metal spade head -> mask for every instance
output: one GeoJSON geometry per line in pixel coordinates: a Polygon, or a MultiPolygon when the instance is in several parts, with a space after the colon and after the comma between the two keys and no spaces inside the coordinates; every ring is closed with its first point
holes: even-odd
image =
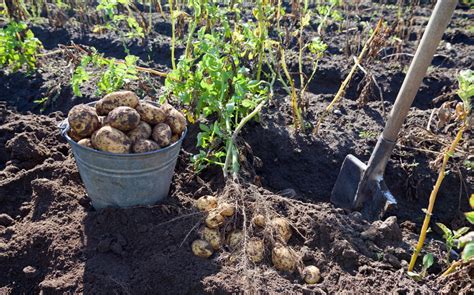
{"type": "Polygon", "coordinates": [[[372,220],[380,219],[389,207],[395,206],[397,202],[388,189],[383,179],[383,173],[377,173],[373,170],[369,172],[368,166],[353,155],[348,155],[345,159],[331,194],[331,202],[340,207],[352,210],[360,210],[365,219],[372,220]]]}

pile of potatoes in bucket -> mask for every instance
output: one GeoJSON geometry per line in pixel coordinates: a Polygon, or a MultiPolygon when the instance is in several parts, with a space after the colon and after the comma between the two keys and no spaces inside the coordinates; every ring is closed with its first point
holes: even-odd
{"type": "Polygon", "coordinates": [[[71,128],[67,134],[80,145],[99,150],[114,153],[141,153],[154,151],[167,146],[179,140],[186,127],[186,120],[183,114],[168,104],[164,104],[159,107],[145,101],[140,101],[137,95],[130,91],[118,91],[106,95],[96,103],[95,107],[83,104],[74,106],[68,114],[68,121],[71,128]]]}
{"type": "MultiPolygon", "coordinates": [[[[235,229],[229,232],[223,234],[219,228],[225,224],[225,219],[233,216],[235,212],[235,208],[230,204],[223,202],[219,203],[217,198],[213,196],[204,196],[196,200],[195,205],[198,210],[208,213],[205,219],[205,225],[200,231],[200,239],[194,240],[191,246],[195,256],[206,258],[210,257],[213,253],[221,248],[224,244],[232,250],[238,252],[239,249],[243,247],[244,234],[241,230],[235,229]]],[[[266,243],[272,248],[271,253],[271,258],[273,266],[280,271],[290,272],[299,271],[303,280],[308,284],[316,284],[321,280],[320,271],[317,267],[312,265],[302,268],[298,256],[292,248],[287,245],[292,235],[292,230],[290,224],[285,218],[279,217],[267,220],[265,216],[261,214],[255,214],[251,220],[252,225],[261,230],[270,232],[274,241],[266,243]]],[[[254,263],[261,263],[265,257],[265,239],[258,237],[251,237],[246,242],[245,253],[250,261],[254,263]]]]}

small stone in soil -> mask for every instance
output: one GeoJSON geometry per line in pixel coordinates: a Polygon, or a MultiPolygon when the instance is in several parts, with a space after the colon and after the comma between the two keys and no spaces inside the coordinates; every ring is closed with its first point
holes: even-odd
{"type": "Polygon", "coordinates": [[[7,214],[3,213],[4,214],[0,214],[0,225],[7,226],[7,227],[13,224],[14,223],[14,219],[7,214]]]}
{"type": "Polygon", "coordinates": [[[393,267],[398,269],[401,268],[401,263],[398,259],[398,258],[391,254],[386,253],[385,255],[384,253],[384,260],[386,261],[393,266],[393,267]]]}
{"type": "Polygon", "coordinates": [[[37,274],[37,269],[35,267],[31,266],[25,266],[27,267],[23,268],[23,272],[27,278],[32,278],[36,276],[37,274]]]}

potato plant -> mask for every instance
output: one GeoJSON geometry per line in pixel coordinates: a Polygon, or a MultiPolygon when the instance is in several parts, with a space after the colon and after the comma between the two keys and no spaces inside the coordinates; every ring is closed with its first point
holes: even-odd
{"type": "Polygon", "coordinates": [[[25,23],[12,21],[0,30],[0,68],[6,68],[14,72],[16,72],[24,66],[30,71],[36,69],[38,51],[42,48],[42,43],[34,36],[33,32],[29,29],[25,23]]]}

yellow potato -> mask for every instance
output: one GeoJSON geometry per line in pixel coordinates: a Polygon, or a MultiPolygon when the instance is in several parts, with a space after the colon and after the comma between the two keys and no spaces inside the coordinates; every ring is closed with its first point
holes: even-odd
{"type": "Polygon", "coordinates": [[[243,239],[243,234],[241,230],[233,230],[233,231],[229,233],[227,237],[226,242],[229,247],[234,250],[240,245],[243,239]]]}
{"type": "Polygon", "coordinates": [[[208,195],[206,196],[201,197],[195,201],[195,206],[201,211],[211,211],[212,209],[217,207],[217,198],[213,196],[208,195]]]}
{"type": "Polygon", "coordinates": [[[96,149],[113,153],[129,153],[131,146],[131,142],[129,138],[121,131],[110,126],[104,126],[98,130],[93,134],[91,138],[92,144],[96,149]]]}
{"type": "Polygon", "coordinates": [[[218,250],[221,246],[222,244],[222,240],[221,235],[218,229],[211,229],[207,227],[204,227],[201,232],[201,236],[203,240],[207,241],[211,245],[214,250],[218,250]]]}
{"type": "Polygon", "coordinates": [[[143,101],[141,101],[136,107],[137,112],[140,114],[141,120],[153,125],[164,122],[166,120],[166,116],[163,110],[162,109],[147,102],[143,101]]]}
{"type": "Polygon", "coordinates": [[[90,148],[93,148],[92,143],[90,138],[86,138],[79,140],[77,143],[82,146],[90,148]]]}
{"type": "Polygon", "coordinates": [[[265,219],[264,215],[260,214],[256,214],[252,219],[252,223],[256,225],[257,226],[261,227],[265,227],[266,223],[266,219],[265,219]]]}
{"type": "Polygon", "coordinates": [[[139,125],[135,128],[128,132],[127,135],[133,143],[141,139],[147,139],[151,136],[152,130],[151,126],[147,123],[143,121],[140,121],[139,125]]]}
{"type": "Polygon", "coordinates": [[[173,134],[176,134],[181,135],[184,130],[185,130],[186,126],[186,120],[183,114],[178,111],[174,109],[175,110],[171,110],[166,120],[166,122],[171,128],[173,134]]]}
{"type": "Polygon", "coordinates": [[[213,253],[213,250],[211,246],[208,241],[202,240],[194,240],[192,244],[192,251],[194,254],[195,255],[199,257],[206,258],[210,257],[213,253]]]}
{"type": "Polygon", "coordinates": [[[157,143],[151,140],[145,139],[139,139],[132,145],[132,149],[133,153],[144,153],[158,150],[160,147],[157,143]]]}
{"type": "Polygon", "coordinates": [[[118,107],[123,106],[127,106],[133,108],[137,107],[138,101],[138,96],[134,93],[130,91],[117,91],[106,95],[100,100],[96,104],[96,108],[97,114],[102,115],[106,115],[113,110],[118,107]]]}
{"type": "Polygon", "coordinates": [[[170,143],[172,134],[170,126],[164,123],[159,123],[153,128],[152,135],[153,140],[155,140],[160,146],[161,147],[165,147],[169,145],[170,143]]]}
{"type": "Polygon", "coordinates": [[[302,277],[307,284],[315,284],[319,282],[321,277],[320,274],[320,270],[316,266],[310,265],[311,266],[307,266],[303,269],[302,276],[302,277]]]}
{"type": "Polygon", "coordinates": [[[84,138],[90,136],[95,131],[99,128],[99,119],[93,107],[83,104],[74,106],[69,112],[68,115],[68,121],[70,126],[75,132],[79,136],[84,138]]]}
{"type": "Polygon", "coordinates": [[[220,203],[218,207],[219,214],[225,217],[230,217],[234,215],[234,210],[235,212],[234,206],[228,203],[220,203]]]}
{"type": "Polygon", "coordinates": [[[272,220],[271,224],[273,231],[275,235],[275,238],[282,242],[286,243],[291,237],[292,233],[289,222],[284,218],[276,218],[272,220]]]}
{"type": "Polygon", "coordinates": [[[272,262],[276,269],[282,271],[293,272],[294,269],[296,265],[296,260],[294,256],[291,252],[289,248],[278,243],[277,243],[273,249],[272,252],[272,262]]]}
{"type": "Polygon", "coordinates": [[[247,254],[250,260],[255,263],[258,263],[262,261],[264,257],[264,249],[265,251],[264,245],[264,241],[261,239],[254,237],[248,241],[247,248],[247,254]]]}
{"type": "Polygon", "coordinates": [[[122,131],[129,131],[135,129],[139,125],[140,121],[140,116],[138,112],[134,109],[129,107],[124,106],[120,106],[111,111],[108,115],[106,119],[106,123],[112,127],[118,129],[122,131]]]}
{"type": "Polygon", "coordinates": [[[212,211],[211,210],[206,218],[205,222],[208,228],[214,229],[217,228],[223,224],[225,220],[223,216],[219,214],[219,212],[215,210],[212,211]]]}
{"type": "Polygon", "coordinates": [[[168,103],[165,103],[160,106],[161,108],[164,112],[166,116],[169,116],[170,112],[175,109],[172,105],[168,103]]]}

